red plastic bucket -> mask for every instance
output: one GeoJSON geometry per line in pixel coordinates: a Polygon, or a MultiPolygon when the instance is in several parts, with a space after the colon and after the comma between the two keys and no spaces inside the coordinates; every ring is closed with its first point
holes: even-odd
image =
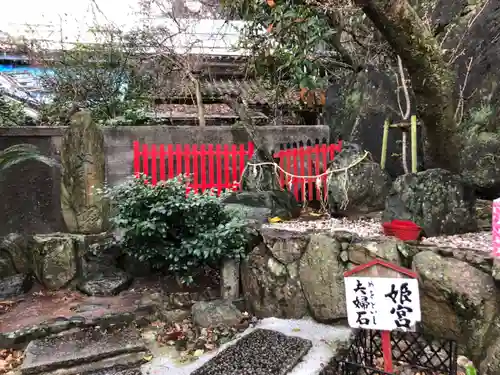
{"type": "Polygon", "coordinates": [[[390,222],[383,223],[383,230],[385,235],[390,236],[394,236],[403,241],[418,240],[421,234],[422,228],[413,222],[408,220],[394,220],[390,222]]]}
{"type": "Polygon", "coordinates": [[[391,224],[391,222],[385,222],[381,225],[383,226],[383,231],[384,235],[389,236],[394,236],[394,233],[393,228],[391,224]]]}

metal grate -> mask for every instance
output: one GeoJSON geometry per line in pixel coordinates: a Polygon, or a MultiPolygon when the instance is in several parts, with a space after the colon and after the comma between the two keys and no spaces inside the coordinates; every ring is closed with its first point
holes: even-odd
{"type": "MultiPolygon", "coordinates": [[[[422,375],[431,375],[440,374],[457,375],[457,346],[454,340],[437,339],[419,332],[403,332],[395,331],[391,333],[392,354],[395,372],[401,373],[408,368],[417,370],[422,375]]],[[[381,335],[380,331],[358,330],[345,358],[337,362],[335,372],[340,375],[390,375],[382,370],[383,364],[382,360],[383,356],[381,346],[381,335]]]]}

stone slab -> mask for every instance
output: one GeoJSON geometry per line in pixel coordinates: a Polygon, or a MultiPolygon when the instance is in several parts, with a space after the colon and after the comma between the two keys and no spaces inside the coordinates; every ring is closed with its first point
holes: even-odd
{"type": "Polygon", "coordinates": [[[235,344],[228,347],[218,354],[192,373],[191,375],[267,375],[284,375],[293,369],[302,358],[308,353],[312,346],[312,342],[306,339],[294,336],[288,336],[282,333],[276,331],[264,329],[258,329],[240,339],[235,344]]]}
{"type": "Polygon", "coordinates": [[[112,369],[99,370],[91,373],[83,374],[80,375],[142,375],[142,373],[140,367],[135,367],[137,368],[123,369],[119,369],[111,368],[112,369]]]}
{"type": "Polygon", "coordinates": [[[149,355],[149,352],[137,352],[124,354],[94,362],[88,363],[67,368],[64,368],[41,374],[42,375],[121,375],[141,375],[140,366],[146,362],[145,357],[149,355]]]}
{"type": "Polygon", "coordinates": [[[25,353],[25,359],[21,369],[22,375],[31,375],[84,364],[128,353],[148,351],[137,330],[130,328],[119,331],[107,333],[99,330],[87,330],[68,333],[63,335],[46,337],[46,338],[33,341],[27,346],[25,353]]]}

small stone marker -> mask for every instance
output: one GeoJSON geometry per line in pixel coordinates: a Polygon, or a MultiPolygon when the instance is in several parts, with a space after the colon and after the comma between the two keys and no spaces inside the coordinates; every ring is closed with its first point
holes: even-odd
{"type": "Polygon", "coordinates": [[[390,330],[414,331],[416,323],[421,321],[421,315],[419,289],[417,275],[412,271],[391,263],[386,262],[379,259],[376,259],[344,273],[344,279],[346,295],[346,305],[349,325],[353,328],[380,330],[382,339],[382,348],[384,360],[384,371],[392,374],[392,352],[390,330]]]}
{"type": "Polygon", "coordinates": [[[221,286],[221,298],[229,300],[235,300],[239,298],[240,294],[239,286],[240,284],[240,262],[233,259],[225,259],[222,265],[221,277],[222,281],[221,286]]]}

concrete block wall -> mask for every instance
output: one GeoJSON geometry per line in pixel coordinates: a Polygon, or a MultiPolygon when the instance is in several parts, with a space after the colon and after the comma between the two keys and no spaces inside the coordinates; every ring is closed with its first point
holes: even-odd
{"type": "MultiPolygon", "coordinates": [[[[66,231],[60,208],[60,171],[34,162],[27,162],[13,168],[0,175],[0,202],[3,212],[0,222],[0,236],[13,232],[24,233],[45,233],[66,231]]],[[[151,144],[241,144],[249,141],[243,128],[219,126],[208,126],[203,128],[192,126],[123,126],[104,128],[106,155],[106,171],[108,184],[115,185],[133,173],[133,141],[151,144]]],[[[64,127],[20,127],[18,128],[0,128],[0,151],[13,144],[28,143],[37,145],[44,154],[58,158],[64,127]]],[[[329,139],[329,130],[327,126],[295,126],[262,126],[257,128],[257,140],[272,150],[278,150],[281,144],[303,141],[329,139]]]]}

